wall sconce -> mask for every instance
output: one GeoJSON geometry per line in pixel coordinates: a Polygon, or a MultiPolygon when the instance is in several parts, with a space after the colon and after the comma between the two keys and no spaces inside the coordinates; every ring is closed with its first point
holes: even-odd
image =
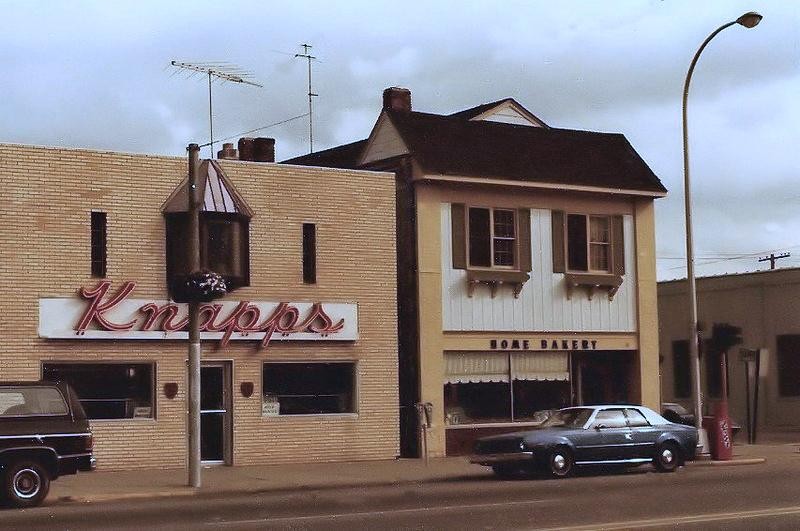
{"type": "Polygon", "coordinates": [[[242,382],[240,386],[241,393],[244,397],[249,398],[251,397],[254,391],[254,383],[248,381],[246,382],[242,382]]]}
{"type": "Polygon", "coordinates": [[[168,382],[170,383],[165,383],[163,389],[165,397],[169,399],[174,399],[177,394],[178,390],[178,384],[174,382],[168,382]]]}

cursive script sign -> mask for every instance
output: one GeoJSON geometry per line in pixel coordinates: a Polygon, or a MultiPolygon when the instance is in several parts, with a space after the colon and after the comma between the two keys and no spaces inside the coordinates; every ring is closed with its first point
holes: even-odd
{"type": "MultiPolygon", "coordinates": [[[[44,338],[101,339],[185,339],[188,335],[188,305],[165,301],[153,301],[130,299],[137,283],[128,280],[115,292],[111,292],[111,281],[101,281],[92,289],[80,288],[78,298],[62,298],[40,299],[39,336],[44,338]]],[[[202,304],[199,311],[201,337],[205,339],[220,339],[220,347],[225,347],[230,340],[259,340],[265,348],[272,339],[313,340],[357,340],[357,309],[355,304],[329,303],[310,303],[226,301],[202,304]]]]}

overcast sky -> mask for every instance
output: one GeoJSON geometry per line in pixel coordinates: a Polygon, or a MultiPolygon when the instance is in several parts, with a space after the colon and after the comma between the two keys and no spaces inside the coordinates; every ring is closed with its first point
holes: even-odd
{"type": "MultiPolygon", "coordinates": [[[[624,133],[671,193],[656,204],[659,279],[685,277],[681,132],[681,97],[684,78],[693,54],[712,30],[750,10],[761,12],[765,20],[751,31],[736,25],[719,34],[704,52],[692,80],[689,109],[697,275],[767,269],[756,257],[773,252],[791,251],[793,257],[777,262],[780,267],[800,266],[800,48],[800,1],[685,1],[547,2],[390,1],[291,2],[201,1],[73,2],[0,0],[3,15],[0,24],[0,142],[113,150],[183,156],[187,143],[209,141],[207,79],[175,72],[170,60],[193,62],[227,61],[246,69],[263,88],[227,83],[212,86],[216,140],[307,113],[307,73],[305,61],[294,57],[304,42],[314,45],[315,150],[366,138],[378,114],[382,90],[390,85],[410,88],[415,110],[444,114],[511,96],[551,126],[624,133]]],[[[276,137],[279,161],[308,151],[308,121],[304,117],[256,134],[276,137]]]]}

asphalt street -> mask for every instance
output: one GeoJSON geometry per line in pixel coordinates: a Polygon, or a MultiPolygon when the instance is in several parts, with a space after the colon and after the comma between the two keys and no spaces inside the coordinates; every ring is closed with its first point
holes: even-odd
{"type": "Polygon", "coordinates": [[[231,496],[171,497],[148,500],[74,504],[53,504],[33,510],[0,510],[0,528],[32,531],[38,529],[283,529],[287,530],[382,529],[561,529],[565,530],[608,529],[800,529],[800,454],[758,465],[727,467],[686,467],[673,474],[657,474],[648,466],[622,472],[588,471],[567,480],[535,479],[501,481],[488,474],[477,477],[455,477],[430,483],[362,488],[306,490],[287,494],[266,493],[231,496]]]}

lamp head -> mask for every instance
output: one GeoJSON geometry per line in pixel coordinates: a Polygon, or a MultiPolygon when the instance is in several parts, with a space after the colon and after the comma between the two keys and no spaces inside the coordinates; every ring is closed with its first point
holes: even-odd
{"type": "Polygon", "coordinates": [[[747,12],[738,18],[735,22],[747,28],[752,28],[759,24],[763,17],[759,14],[755,12],[747,12]]]}

